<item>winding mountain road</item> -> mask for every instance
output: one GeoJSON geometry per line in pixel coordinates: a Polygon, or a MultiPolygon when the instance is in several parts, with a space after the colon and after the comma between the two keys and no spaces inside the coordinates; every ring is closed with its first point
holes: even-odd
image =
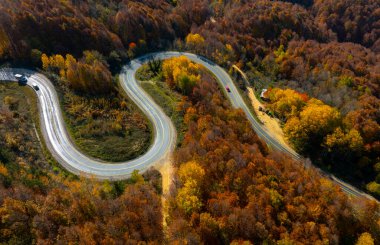
{"type": "MultiPolygon", "coordinates": [[[[135,102],[146,115],[152,123],[154,131],[154,142],[145,154],[135,159],[129,161],[118,163],[108,163],[104,161],[88,157],[79,151],[74,145],[69,136],[65,126],[57,94],[51,82],[44,76],[29,70],[13,69],[4,69],[0,70],[0,81],[15,81],[15,73],[22,73],[28,75],[28,80],[27,85],[31,86],[35,84],[39,86],[40,90],[36,91],[40,115],[42,133],[50,151],[57,161],[68,170],[73,173],[88,176],[93,176],[99,179],[108,179],[113,180],[128,178],[135,169],[143,171],[151,166],[166,160],[174,150],[176,138],[176,133],[175,128],[171,121],[162,110],[144,90],[140,86],[135,78],[135,74],[139,67],[150,59],[166,59],[183,55],[195,62],[203,65],[215,75],[220,85],[224,87],[228,86],[231,91],[226,94],[233,107],[242,109],[251,123],[253,128],[260,138],[264,140],[271,148],[285,153],[297,160],[304,162],[301,156],[289,147],[278,142],[271,136],[270,132],[266,131],[255,118],[244,101],[235,85],[230,77],[224,69],[212,62],[200,56],[194,54],[178,52],[159,52],[145,55],[134,60],[124,67],[120,76],[120,82],[127,95],[135,102]]],[[[370,198],[369,196],[353,187],[335,178],[328,176],[341,186],[344,191],[352,195],[370,198]]]]}

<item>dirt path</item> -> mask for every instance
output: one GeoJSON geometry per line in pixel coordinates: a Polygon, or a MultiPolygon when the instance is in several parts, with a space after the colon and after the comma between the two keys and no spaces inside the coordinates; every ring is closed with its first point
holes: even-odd
{"type": "Polygon", "coordinates": [[[265,104],[264,106],[256,97],[254,93],[254,89],[251,87],[247,87],[249,97],[256,114],[261,122],[263,123],[263,127],[269,132],[270,132],[273,137],[277,140],[284,144],[289,146],[289,145],[286,140],[282,129],[279,120],[275,118],[272,118],[265,113],[258,110],[259,107],[265,108],[265,104]]]}
{"type": "Polygon", "coordinates": [[[171,186],[174,171],[171,158],[167,158],[167,160],[166,161],[156,165],[156,169],[161,173],[162,179],[162,194],[161,198],[162,204],[163,227],[165,236],[167,235],[166,231],[167,229],[167,225],[166,220],[169,214],[168,213],[168,205],[166,201],[170,193],[170,184],[171,186]]]}

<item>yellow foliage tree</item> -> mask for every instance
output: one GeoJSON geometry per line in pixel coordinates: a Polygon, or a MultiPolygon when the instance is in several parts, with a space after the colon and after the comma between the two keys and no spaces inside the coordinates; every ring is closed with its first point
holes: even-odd
{"type": "Polygon", "coordinates": [[[277,58],[274,60],[278,63],[279,63],[285,58],[287,54],[284,50],[284,46],[281,44],[278,49],[274,51],[275,57],[277,58]]]}
{"type": "Polygon", "coordinates": [[[7,176],[8,176],[8,170],[0,161],[0,175],[7,176]]]}
{"type": "Polygon", "coordinates": [[[77,61],[72,55],[68,54],[66,55],[65,64],[65,69],[71,69],[73,65],[74,65],[78,62],[77,61]]]}
{"type": "Polygon", "coordinates": [[[323,134],[323,132],[328,132],[335,128],[337,122],[340,117],[340,114],[337,109],[327,105],[318,103],[309,103],[300,114],[301,123],[304,124],[306,131],[310,133],[319,134],[323,134]]]}
{"type": "Polygon", "coordinates": [[[303,106],[305,106],[308,98],[305,94],[301,94],[293,90],[289,89],[284,90],[277,88],[270,90],[269,97],[271,102],[268,107],[280,118],[284,119],[288,119],[294,116],[298,116],[299,113],[303,106]]]}
{"type": "Polygon", "coordinates": [[[362,149],[363,145],[363,140],[359,132],[355,129],[351,129],[348,133],[344,133],[342,129],[340,128],[336,128],[334,132],[334,133],[331,134],[326,136],[325,145],[329,151],[332,151],[334,147],[335,148],[339,148],[343,150],[348,149],[352,151],[359,151],[362,149]]]}
{"type": "Polygon", "coordinates": [[[77,60],[71,55],[66,55],[65,66],[66,72],[65,74],[68,81],[78,81],[79,79],[77,69],[77,60]]]}
{"type": "Polygon", "coordinates": [[[358,239],[358,240],[356,244],[357,245],[374,245],[374,240],[371,235],[371,234],[367,232],[363,232],[365,233],[362,233],[358,239]]]}
{"type": "Polygon", "coordinates": [[[377,195],[380,195],[380,184],[374,181],[371,182],[366,185],[366,188],[368,191],[377,195]]]}
{"type": "Polygon", "coordinates": [[[50,71],[57,72],[61,77],[65,77],[65,58],[61,55],[53,55],[49,57],[45,54],[42,54],[41,58],[43,70],[50,71]]]}
{"type": "Polygon", "coordinates": [[[78,61],[71,55],[67,54],[65,58],[61,55],[53,55],[49,57],[44,53],[41,57],[42,65],[44,70],[50,71],[60,75],[64,79],[69,82],[70,87],[81,92],[96,93],[105,93],[111,91],[113,86],[112,81],[112,75],[107,66],[104,62],[99,53],[95,51],[85,51],[82,59],[78,61]]]}
{"type": "Polygon", "coordinates": [[[186,44],[190,47],[194,48],[199,47],[204,44],[205,40],[200,34],[194,33],[196,34],[191,33],[187,35],[186,40],[186,44]]]}
{"type": "Polygon", "coordinates": [[[320,101],[315,99],[311,99],[300,113],[300,117],[293,117],[287,121],[284,127],[284,132],[286,136],[295,147],[297,150],[301,151],[305,150],[309,146],[313,146],[322,144],[324,139],[326,135],[333,132],[336,127],[338,123],[340,118],[340,114],[337,109],[330,106],[324,104],[320,101]]]}
{"type": "Polygon", "coordinates": [[[186,95],[191,94],[192,90],[196,83],[200,82],[200,75],[199,73],[203,66],[191,62],[188,58],[184,56],[180,56],[165,60],[162,65],[162,69],[164,77],[168,85],[172,88],[176,88],[186,95]]]}
{"type": "Polygon", "coordinates": [[[176,199],[178,206],[188,214],[199,211],[202,206],[201,193],[201,187],[205,173],[205,171],[198,163],[194,161],[190,161],[181,165],[178,171],[178,175],[180,180],[183,184],[183,186],[178,192],[176,199]]]}
{"type": "Polygon", "coordinates": [[[41,59],[42,63],[42,67],[44,70],[48,70],[49,66],[50,66],[50,62],[49,58],[46,54],[42,54],[41,59]]]}
{"type": "Polygon", "coordinates": [[[186,181],[184,185],[178,192],[176,199],[178,206],[188,214],[199,211],[202,206],[202,200],[200,199],[200,195],[201,193],[198,185],[195,180],[191,179],[186,181]]]}
{"type": "Polygon", "coordinates": [[[53,66],[54,66],[60,69],[64,69],[65,67],[65,60],[63,56],[58,54],[57,55],[51,56],[50,59],[50,65],[53,66]]]}
{"type": "Polygon", "coordinates": [[[205,174],[205,171],[197,162],[193,161],[189,161],[189,162],[182,164],[178,172],[178,175],[182,183],[184,183],[188,180],[192,179],[196,181],[198,183],[200,183],[203,178],[205,174]]]}

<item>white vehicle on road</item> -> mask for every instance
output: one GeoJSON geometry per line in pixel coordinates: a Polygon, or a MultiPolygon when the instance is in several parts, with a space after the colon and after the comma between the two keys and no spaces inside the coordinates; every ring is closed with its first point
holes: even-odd
{"type": "Polygon", "coordinates": [[[27,79],[25,75],[19,74],[15,74],[15,78],[18,79],[16,80],[22,83],[26,83],[27,81],[27,79]]]}

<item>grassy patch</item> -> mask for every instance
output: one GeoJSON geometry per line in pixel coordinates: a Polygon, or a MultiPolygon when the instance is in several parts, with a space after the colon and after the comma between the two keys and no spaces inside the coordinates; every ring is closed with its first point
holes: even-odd
{"type": "Polygon", "coordinates": [[[135,75],[137,80],[144,81],[146,81],[151,80],[155,78],[155,75],[151,70],[147,64],[143,64],[137,71],[135,75]]]}
{"type": "Polygon", "coordinates": [[[187,129],[183,121],[184,113],[178,110],[178,103],[182,100],[182,96],[178,93],[170,89],[164,82],[159,81],[158,82],[156,78],[155,81],[141,81],[141,85],[143,88],[153,99],[163,110],[171,119],[175,126],[177,131],[177,146],[180,145],[184,137],[184,135],[187,129]]]}

